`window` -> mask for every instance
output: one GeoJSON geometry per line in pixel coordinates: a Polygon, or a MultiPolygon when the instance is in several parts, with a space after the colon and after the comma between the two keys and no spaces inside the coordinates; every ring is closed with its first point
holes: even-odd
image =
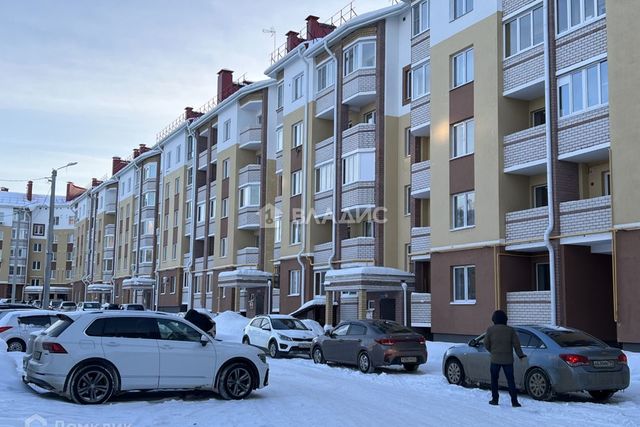
{"type": "Polygon", "coordinates": [[[207,274],[205,282],[205,289],[206,293],[211,293],[212,291],[212,275],[208,274],[207,274]]]}
{"type": "Polygon", "coordinates": [[[181,145],[178,145],[175,149],[175,156],[176,164],[179,164],[181,161],[181,145]]]}
{"type": "Polygon", "coordinates": [[[412,8],[412,35],[415,36],[424,32],[429,29],[430,22],[430,0],[424,0],[416,4],[412,8]]]}
{"type": "Polygon", "coordinates": [[[354,44],[345,50],[344,55],[344,77],[359,69],[372,68],[376,66],[376,45],[375,41],[365,41],[354,44]]]}
{"type": "Polygon", "coordinates": [[[229,198],[227,197],[222,200],[221,211],[221,217],[224,218],[228,217],[228,212],[229,198]]]}
{"type": "Polygon", "coordinates": [[[277,83],[277,103],[276,108],[280,110],[283,106],[284,90],[284,83],[285,82],[281,81],[277,83]]]}
{"type": "Polygon", "coordinates": [[[242,208],[248,206],[258,206],[260,199],[260,189],[259,185],[251,185],[239,189],[239,207],[242,208]]]}
{"type": "Polygon", "coordinates": [[[602,193],[605,197],[611,195],[611,176],[610,171],[604,171],[602,175],[602,184],[603,188],[602,189],[602,193]]]}
{"type": "Polygon", "coordinates": [[[547,184],[536,186],[532,188],[533,206],[534,208],[548,206],[548,199],[547,184]]]}
{"type": "Polygon", "coordinates": [[[185,204],[185,220],[190,220],[192,215],[192,203],[191,201],[187,201],[185,204]]]}
{"type": "Polygon", "coordinates": [[[291,222],[291,226],[290,243],[291,245],[298,244],[301,242],[301,235],[302,225],[299,219],[291,222]]]}
{"type": "Polygon", "coordinates": [[[332,336],[343,336],[347,335],[348,330],[351,325],[349,324],[345,324],[343,325],[338,327],[334,330],[331,333],[332,336]]]}
{"type": "Polygon", "coordinates": [[[276,129],[276,152],[279,152],[283,150],[284,140],[283,133],[283,129],[284,128],[280,127],[276,129]]]}
{"type": "Polygon", "coordinates": [[[144,193],[142,199],[142,207],[150,207],[155,206],[155,199],[156,193],[153,191],[149,191],[151,192],[144,193]]]}
{"type": "Polygon", "coordinates": [[[303,124],[302,122],[298,122],[292,126],[292,146],[293,148],[301,146],[303,142],[303,124]]]}
{"type": "Polygon", "coordinates": [[[40,279],[31,279],[30,284],[31,282],[31,286],[40,286],[40,279]]]}
{"type": "Polygon", "coordinates": [[[176,292],[176,278],[175,276],[171,276],[170,279],[170,292],[171,294],[175,294],[176,292]]]}
{"type": "Polygon", "coordinates": [[[363,122],[367,124],[375,124],[376,122],[376,112],[375,110],[367,112],[363,116],[363,122]]]}
{"type": "Polygon", "coordinates": [[[282,219],[277,217],[274,221],[274,241],[275,243],[279,243],[281,242],[282,228],[282,219]]]}
{"type": "Polygon", "coordinates": [[[187,324],[180,321],[168,319],[156,319],[158,324],[159,334],[159,339],[162,340],[176,341],[200,343],[201,337],[202,335],[196,330],[187,324]]]}
{"type": "Polygon", "coordinates": [[[474,152],[475,126],[474,119],[470,119],[463,122],[458,123],[452,126],[452,130],[451,134],[452,138],[451,143],[451,159],[475,153],[474,152]]]}
{"type": "Polygon", "coordinates": [[[315,272],[314,275],[314,295],[324,296],[325,295],[324,284],[326,272],[322,271],[320,272],[315,272]]]}
{"type": "Polygon", "coordinates": [[[289,295],[293,296],[294,295],[299,295],[300,293],[300,284],[301,274],[300,270],[291,270],[289,273],[289,295]]]}
{"type": "Polygon", "coordinates": [[[364,326],[357,324],[351,324],[347,335],[352,336],[361,336],[366,335],[366,330],[367,330],[364,326]]]}
{"type": "Polygon", "coordinates": [[[606,60],[573,72],[558,79],[558,92],[559,112],[561,117],[595,107],[608,103],[608,63],[606,60]]]}
{"type": "Polygon", "coordinates": [[[223,141],[228,141],[231,137],[231,120],[229,119],[225,121],[223,125],[223,141]]]}
{"type": "Polygon", "coordinates": [[[475,285],[475,266],[458,266],[452,268],[453,296],[453,302],[474,303],[476,298],[475,285]]]}
{"type": "Polygon", "coordinates": [[[452,1],[451,5],[452,11],[451,15],[453,20],[457,19],[473,10],[473,0],[450,0],[452,1]]]}
{"type": "Polygon", "coordinates": [[[103,267],[103,271],[107,272],[111,272],[113,269],[113,259],[109,258],[110,259],[104,259],[103,267]]]}
{"type": "Polygon", "coordinates": [[[209,203],[210,203],[209,210],[209,218],[211,219],[215,219],[216,215],[216,199],[211,199],[209,203]]]}
{"type": "Polygon", "coordinates": [[[530,113],[530,122],[531,127],[539,126],[545,124],[546,122],[546,114],[545,109],[540,109],[530,113]]]}
{"type": "Polygon", "coordinates": [[[315,192],[318,193],[331,190],[333,189],[333,178],[334,174],[333,167],[333,163],[329,163],[321,165],[315,168],[315,192]]]}
{"type": "Polygon", "coordinates": [[[204,203],[200,203],[197,205],[196,212],[196,219],[198,223],[200,223],[204,221],[204,203]]]}
{"type": "Polygon", "coordinates": [[[178,195],[180,192],[180,177],[176,177],[174,183],[174,189],[175,195],[178,195]]]}
{"type": "Polygon", "coordinates": [[[116,337],[120,338],[141,339],[157,339],[158,337],[156,320],[150,317],[112,317],[99,319],[93,322],[85,332],[88,336],[116,337]]]}
{"type": "Polygon", "coordinates": [[[154,221],[155,220],[152,219],[148,220],[143,220],[141,224],[141,234],[144,235],[151,235],[151,237],[154,233],[154,221]]]}
{"type": "Polygon", "coordinates": [[[302,193],[302,172],[303,171],[299,170],[294,172],[291,175],[291,195],[292,197],[298,195],[302,193]]]}
{"type": "MultiPolygon", "coordinates": [[[[143,180],[146,180],[156,178],[156,164],[154,163],[148,163],[150,164],[145,164],[143,168],[143,180]]],[[[129,184],[129,189],[130,187],[130,182],[129,184]]]]}
{"type": "Polygon", "coordinates": [[[334,61],[330,60],[322,64],[317,67],[316,76],[317,74],[317,93],[333,85],[334,83],[335,70],[335,66],[334,61]]]}
{"type": "Polygon", "coordinates": [[[370,221],[366,221],[362,222],[362,237],[374,237],[374,226],[373,221],[369,220],[370,221]]]}
{"type": "Polygon", "coordinates": [[[452,221],[452,228],[455,229],[474,226],[475,224],[475,192],[468,192],[455,195],[452,196],[452,212],[453,216],[452,221]]]}
{"type": "Polygon", "coordinates": [[[453,80],[453,87],[455,88],[470,82],[474,80],[474,62],[473,47],[453,56],[452,60],[453,80]]]}
{"type": "Polygon", "coordinates": [[[405,157],[409,157],[411,153],[411,127],[406,127],[404,133],[404,155],[405,157]]]}
{"type": "Polygon", "coordinates": [[[605,0],[557,0],[557,31],[559,35],[584,23],[594,20],[598,17],[606,14],[605,0]]]}
{"type": "Polygon", "coordinates": [[[514,55],[531,47],[541,44],[544,40],[543,33],[544,29],[543,12],[542,5],[526,12],[520,16],[511,20],[505,24],[505,57],[509,57],[514,55]]]}
{"type": "Polygon", "coordinates": [[[35,243],[33,246],[33,251],[36,252],[42,252],[42,244],[40,243],[35,243]]]}
{"type": "Polygon", "coordinates": [[[17,321],[19,325],[29,327],[47,328],[51,325],[52,321],[50,316],[44,316],[24,316],[18,317],[17,321]]]}
{"type": "Polygon", "coordinates": [[[404,214],[406,215],[410,215],[411,213],[411,187],[412,186],[408,185],[404,187],[404,214]]]}
{"type": "Polygon", "coordinates": [[[45,225],[43,224],[34,224],[33,227],[33,235],[36,236],[44,236],[45,232],[45,225]]]}
{"type": "Polygon", "coordinates": [[[140,263],[151,263],[153,260],[153,249],[151,248],[141,248],[140,251],[140,255],[139,259],[140,263]]]}
{"type": "Polygon", "coordinates": [[[33,261],[32,266],[32,270],[40,270],[41,268],[41,262],[39,261],[33,261]]]}
{"type": "Polygon", "coordinates": [[[230,159],[228,158],[224,160],[223,159],[222,168],[222,178],[225,179],[229,178],[230,174],[230,159]]]}
{"type": "Polygon", "coordinates": [[[186,144],[187,151],[187,160],[191,160],[193,159],[194,145],[193,137],[189,135],[187,145],[186,144]]]}
{"type": "Polygon", "coordinates": [[[165,170],[169,170],[171,167],[171,154],[173,154],[169,151],[170,152],[166,152],[165,161],[166,159],[166,166],[165,170]]]}
{"type": "Polygon", "coordinates": [[[295,101],[301,98],[302,96],[302,80],[303,76],[304,75],[300,74],[293,78],[292,85],[292,100],[295,101]]]}
{"type": "Polygon", "coordinates": [[[549,263],[535,263],[536,273],[536,291],[546,291],[550,290],[550,267],[549,263]]]}
{"type": "Polygon", "coordinates": [[[402,105],[406,105],[410,103],[412,98],[412,74],[411,65],[402,68],[402,89],[403,93],[402,100],[402,105]]]}
{"type": "Polygon", "coordinates": [[[343,185],[349,184],[357,181],[359,174],[359,158],[356,153],[346,157],[342,158],[343,168],[343,185]]]}
{"type": "Polygon", "coordinates": [[[169,198],[170,196],[170,182],[166,182],[165,184],[165,188],[164,193],[165,198],[169,198]]]}
{"type": "Polygon", "coordinates": [[[226,257],[227,255],[227,246],[228,238],[226,237],[222,237],[220,240],[220,256],[222,257],[226,257]]]}
{"type": "Polygon", "coordinates": [[[431,62],[427,61],[413,68],[411,75],[412,75],[412,100],[415,100],[421,97],[428,95],[430,92],[430,63],[431,62]]]}
{"type": "Polygon", "coordinates": [[[190,166],[187,170],[187,183],[186,181],[187,186],[191,186],[193,183],[193,168],[191,167],[190,166]]]}
{"type": "Polygon", "coordinates": [[[60,218],[59,216],[55,216],[54,219],[54,225],[57,226],[60,224],[60,218]]]}

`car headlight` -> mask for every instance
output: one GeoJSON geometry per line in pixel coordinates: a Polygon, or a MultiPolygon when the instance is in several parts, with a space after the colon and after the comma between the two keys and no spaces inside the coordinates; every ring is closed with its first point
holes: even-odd
{"type": "Polygon", "coordinates": [[[263,352],[258,354],[259,359],[265,364],[267,363],[266,360],[266,354],[263,352]]]}
{"type": "Polygon", "coordinates": [[[289,337],[281,334],[278,334],[278,337],[284,341],[293,341],[292,338],[289,337]]]}

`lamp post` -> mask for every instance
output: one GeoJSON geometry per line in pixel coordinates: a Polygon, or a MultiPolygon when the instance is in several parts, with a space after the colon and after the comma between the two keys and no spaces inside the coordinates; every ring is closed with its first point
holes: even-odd
{"type": "Polygon", "coordinates": [[[404,322],[404,326],[407,326],[407,289],[408,287],[406,282],[402,280],[401,285],[403,292],[403,308],[404,322]]]}
{"type": "Polygon", "coordinates": [[[47,232],[47,247],[44,282],[41,300],[42,302],[42,307],[46,309],[49,305],[50,286],[53,254],[53,232],[55,213],[55,190],[57,174],[57,171],[77,164],[77,162],[71,162],[63,166],[52,170],[51,177],[51,186],[49,206],[49,214],[47,232]]]}

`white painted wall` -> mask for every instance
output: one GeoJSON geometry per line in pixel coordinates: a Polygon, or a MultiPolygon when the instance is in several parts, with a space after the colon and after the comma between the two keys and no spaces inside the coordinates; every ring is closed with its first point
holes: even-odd
{"type": "Polygon", "coordinates": [[[451,9],[453,0],[431,0],[431,37],[430,44],[433,46],[445,40],[459,32],[502,10],[502,0],[474,0],[474,9],[465,15],[453,21],[452,20],[451,9]]]}

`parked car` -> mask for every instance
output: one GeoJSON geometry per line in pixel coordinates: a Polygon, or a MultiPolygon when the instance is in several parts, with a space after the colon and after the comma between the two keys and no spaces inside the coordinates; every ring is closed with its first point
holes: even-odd
{"type": "Polygon", "coordinates": [[[0,320],[0,336],[7,344],[7,351],[16,351],[25,352],[30,333],[36,331],[46,329],[57,320],[55,311],[47,310],[18,310],[7,313],[0,320]]]}
{"type": "Polygon", "coordinates": [[[18,303],[3,303],[5,304],[0,304],[0,311],[9,310],[14,310],[19,309],[23,310],[30,309],[35,309],[35,307],[31,305],[18,303]]]}
{"type": "Polygon", "coordinates": [[[361,372],[366,373],[374,372],[377,367],[395,365],[401,365],[408,371],[412,372],[417,370],[419,366],[427,362],[427,350],[424,337],[411,329],[396,322],[385,320],[360,320],[341,322],[335,329],[313,340],[311,356],[315,363],[335,362],[350,365],[356,365],[361,372]]]}
{"type": "Polygon", "coordinates": [[[77,310],[82,311],[100,311],[101,309],[100,303],[96,302],[88,302],[84,301],[86,302],[79,302],[77,305],[77,310]]]}
{"type": "Polygon", "coordinates": [[[120,307],[121,310],[143,311],[145,311],[145,309],[143,305],[141,304],[122,304],[120,307]]]}
{"type": "MultiPolygon", "coordinates": [[[[539,326],[516,327],[523,351],[529,357],[521,359],[515,358],[514,371],[516,385],[519,390],[524,391],[536,400],[551,400],[555,394],[587,391],[595,400],[602,401],[609,399],[616,391],[626,389],[631,381],[626,355],[620,350],[612,347],[584,332],[572,328],[539,326]]],[[[484,333],[467,344],[454,346],[447,351],[443,358],[443,372],[449,383],[458,385],[469,384],[490,384],[490,355],[484,346],[484,333]]],[[[506,386],[506,380],[501,373],[500,384],[506,386]]]]}
{"type": "Polygon", "coordinates": [[[58,310],[63,302],[62,300],[54,300],[50,302],[48,309],[53,310],[58,310]]]}
{"type": "Polygon", "coordinates": [[[42,307],[42,302],[39,300],[32,300],[28,302],[30,303],[29,304],[33,306],[33,307],[40,308],[42,307]]]}
{"type": "Polygon", "coordinates": [[[254,317],[244,329],[242,342],[265,349],[272,358],[276,358],[285,355],[301,354],[308,355],[310,351],[312,340],[318,335],[310,330],[299,320],[291,316],[285,315],[263,315],[254,317]]]}
{"type": "Polygon", "coordinates": [[[236,343],[216,341],[205,333],[177,316],[154,312],[124,311],[78,312],[58,315],[58,321],[33,341],[33,355],[26,363],[24,381],[57,393],[81,404],[101,404],[117,394],[137,390],[181,390],[212,389],[225,399],[245,399],[255,389],[267,386],[269,370],[265,354],[260,350],[236,343]]]}
{"type": "Polygon", "coordinates": [[[69,301],[64,301],[60,306],[59,311],[65,311],[63,312],[73,311],[77,310],[77,306],[76,303],[69,301]]]}
{"type": "Polygon", "coordinates": [[[120,310],[121,308],[119,304],[111,303],[105,303],[102,305],[102,309],[105,310],[120,310]]]}

